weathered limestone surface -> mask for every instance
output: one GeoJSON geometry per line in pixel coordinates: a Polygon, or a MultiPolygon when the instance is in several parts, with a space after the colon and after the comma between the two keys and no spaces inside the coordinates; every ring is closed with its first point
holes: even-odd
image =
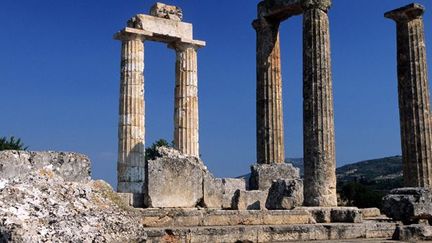
{"type": "Polygon", "coordinates": [[[118,181],[118,192],[142,193],[145,177],[144,171],[145,169],[145,132],[144,75],[144,46],[142,37],[135,35],[122,35],[121,70],[120,93],[118,136],[119,141],[118,148],[118,165],[117,169],[118,181]]]}
{"type": "MultiPolygon", "coordinates": [[[[26,152],[21,153],[18,159],[14,156],[20,152],[12,152],[13,156],[5,156],[1,153],[12,153],[8,151],[0,153],[3,165],[29,161],[27,170],[21,170],[16,176],[8,178],[0,176],[0,242],[119,242],[151,242],[235,242],[246,240],[253,242],[280,242],[291,241],[366,238],[374,237],[381,238],[390,237],[394,231],[395,225],[386,223],[354,224],[313,224],[310,214],[304,210],[298,211],[257,211],[181,209],[134,209],[106,183],[102,181],[94,181],[88,180],[74,181],[70,173],[61,172],[57,170],[70,163],[77,168],[88,168],[89,162],[85,156],[66,152],[67,160],[62,153],[34,153],[41,156],[33,156],[31,160],[24,156],[26,152]]],[[[76,169],[75,175],[87,178],[89,169],[76,169]]],[[[170,152],[173,157],[178,156],[170,152]]]]}
{"type": "Polygon", "coordinates": [[[432,226],[432,192],[430,189],[422,188],[399,188],[391,191],[388,195],[383,198],[383,213],[389,217],[395,220],[401,221],[406,224],[418,223],[421,219],[425,220],[429,220],[429,222],[432,226]]]}
{"type": "Polygon", "coordinates": [[[157,2],[159,3],[154,4],[151,9],[150,11],[150,15],[157,17],[175,20],[177,21],[181,21],[183,17],[182,9],[176,6],[168,5],[161,3],[157,2]]]}
{"type": "Polygon", "coordinates": [[[398,225],[396,229],[396,231],[393,237],[394,240],[406,241],[410,242],[427,241],[432,241],[432,226],[422,225],[416,224],[418,225],[411,225],[407,226],[403,225],[398,225]]]}
{"type": "Polygon", "coordinates": [[[234,197],[233,201],[233,205],[232,209],[239,210],[263,210],[267,209],[265,207],[268,194],[268,191],[254,190],[237,190],[234,197]]]}
{"type": "Polygon", "coordinates": [[[206,208],[215,208],[219,209],[223,208],[224,200],[224,192],[223,179],[219,178],[215,178],[214,176],[209,173],[205,173],[204,175],[203,182],[203,203],[206,208]]]}
{"type": "Polygon", "coordinates": [[[360,209],[360,210],[362,214],[363,218],[372,218],[381,216],[381,212],[380,209],[376,208],[364,208],[360,209]]]}
{"type": "Polygon", "coordinates": [[[176,81],[175,88],[174,135],[174,144],[176,149],[187,155],[199,157],[199,127],[198,104],[198,87],[197,64],[197,49],[200,46],[179,43],[172,46],[176,51],[176,81]]]}
{"type": "Polygon", "coordinates": [[[146,184],[145,197],[145,203],[147,207],[160,208],[168,207],[177,208],[192,208],[198,206],[201,202],[203,198],[203,187],[204,175],[208,173],[202,162],[198,158],[182,154],[176,150],[169,148],[160,147],[158,150],[162,157],[147,162],[147,168],[146,175],[148,180],[146,184]]]}
{"type": "Polygon", "coordinates": [[[432,187],[432,119],[430,111],[430,100],[426,57],[426,53],[423,18],[424,7],[418,4],[411,4],[402,8],[391,11],[385,14],[385,17],[392,19],[397,22],[397,50],[398,72],[398,87],[401,135],[404,181],[404,186],[409,187],[432,187]]]}
{"type": "Polygon", "coordinates": [[[314,219],[316,223],[362,223],[363,219],[361,212],[358,208],[352,207],[297,207],[293,210],[304,210],[310,213],[314,219]]]}
{"type": "Polygon", "coordinates": [[[241,190],[247,190],[248,188],[248,184],[245,179],[241,178],[224,178],[222,179],[223,189],[223,203],[222,208],[226,209],[230,209],[233,208],[234,201],[235,199],[236,191],[241,190]]]}
{"type": "Polygon", "coordinates": [[[305,165],[304,184],[304,203],[308,206],[337,206],[336,185],[335,137],[334,130],[334,122],[330,46],[329,21],[327,11],[330,6],[331,1],[304,1],[303,5],[304,9],[303,26],[303,56],[304,68],[303,72],[304,78],[303,96],[304,100],[304,161],[305,165]]]}
{"type": "Polygon", "coordinates": [[[255,210],[231,210],[195,209],[144,209],[141,214],[143,218],[141,222],[147,227],[186,227],[209,226],[225,226],[248,225],[260,225],[305,224],[309,224],[314,223],[314,221],[309,213],[304,210],[298,210],[294,211],[290,210],[275,210],[271,211],[255,210]]]}
{"type": "Polygon", "coordinates": [[[279,23],[270,23],[264,19],[254,20],[253,25],[257,33],[257,85],[256,90],[257,128],[257,164],[263,164],[284,163],[285,158],[284,145],[283,111],[282,104],[282,84],[280,54],[279,29],[279,23]]]}
{"type": "Polygon", "coordinates": [[[54,173],[67,181],[78,182],[88,182],[90,179],[90,161],[88,157],[82,154],[69,152],[53,152],[51,151],[41,152],[19,151],[11,150],[0,151],[0,178],[5,180],[14,179],[18,179],[27,176],[28,173],[47,167],[54,173]]]}
{"type": "Polygon", "coordinates": [[[267,190],[271,187],[274,180],[283,179],[291,180],[300,179],[300,174],[299,169],[295,167],[289,163],[284,163],[282,164],[256,164],[251,167],[251,175],[249,181],[249,186],[251,190],[267,190]]]}
{"type": "Polygon", "coordinates": [[[283,180],[279,179],[279,180],[274,181],[268,193],[268,198],[267,196],[265,207],[270,210],[288,210],[292,209],[297,206],[303,206],[303,182],[301,179],[287,180],[283,180]]]}

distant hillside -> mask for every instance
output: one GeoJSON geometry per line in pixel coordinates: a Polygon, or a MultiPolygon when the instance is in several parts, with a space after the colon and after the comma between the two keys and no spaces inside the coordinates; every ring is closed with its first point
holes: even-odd
{"type": "Polygon", "coordinates": [[[392,157],[387,157],[383,158],[364,161],[346,165],[338,168],[337,171],[337,176],[338,180],[345,181],[368,182],[377,181],[375,182],[402,179],[402,156],[394,156],[392,157]]]}

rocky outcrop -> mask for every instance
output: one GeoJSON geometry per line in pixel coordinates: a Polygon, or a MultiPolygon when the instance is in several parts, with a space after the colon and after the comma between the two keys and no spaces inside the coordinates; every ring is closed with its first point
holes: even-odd
{"type": "Polygon", "coordinates": [[[90,180],[90,161],[88,157],[81,154],[70,152],[54,152],[50,151],[44,152],[33,152],[9,150],[9,151],[0,151],[0,178],[5,179],[24,179],[27,174],[35,170],[50,167],[53,173],[67,181],[80,182],[86,182],[90,180]]]}
{"type": "Polygon", "coordinates": [[[124,203],[117,195],[108,184],[102,181],[90,181],[90,160],[84,155],[73,153],[39,152],[5,151],[0,153],[1,172],[0,177],[0,242],[73,242],[94,241],[98,242],[113,241],[131,241],[145,238],[141,225],[136,223],[138,218],[133,209],[124,203]]]}

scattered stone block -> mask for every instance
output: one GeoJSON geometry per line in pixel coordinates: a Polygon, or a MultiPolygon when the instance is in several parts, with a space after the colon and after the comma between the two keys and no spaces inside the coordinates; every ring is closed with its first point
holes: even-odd
{"type": "Polygon", "coordinates": [[[332,224],[333,223],[361,223],[363,219],[361,212],[358,208],[350,207],[341,207],[339,208],[332,208],[330,212],[330,216],[332,224]]]}
{"type": "Polygon", "coordinates": [[[292,180],[296,179],[300,179],[299,169],[288,163],[284,163],[282,164],[256,164],[251,167],[251,174],[249,186],[251,190],[268,190],[271,186],[274,180],[283,179],[292,180]]]}
{"type": "Polygon", "coordinates": [[[86,156],[82,154],[69,152],[54,152],[50,151],[42,152],[18,151],[10,150],[5,151],[0,151],[0,178],[6,179],[15,178],[24,178],[31,172],[46,167],[50,167],[55,174],[61,177],[66,181],[79,182],[88,182],[91,178],[90,159],[86,156]]]}
{"type": "Polygon", "coordinates": [[[303,182],[301,179],[291,180],[283,180],[279,179],[279,180],[274,181],[270,189],[269,190],[268,197],[266,201],[266,208],[270,210],[281,210],[292,209],[297,206],[302,206],[303,202],[303,182]]]}
{"type": "Polygon", "coordinates": [[[379,209],[377,208],[362,208],[364,209],[360,209],[360,210],[362,214],[363,218],[370,218],[377,217],[381,216],[381,213],[379,209]]]}
{"type": "Polygon", "coordinates": [[[204,174],[208,172],[200,160],[195,157],[186,156],[175,150],[171,149],[170,151],[160,151],[161,157],[147,162],[147,173],[146,177],[148,179],[145,191],[145,204],[147,207],[160,208],[191,208],[200,205],[203,199],[203,182],[204,174]]]}
{"type": "Polygon", "coordinates": [[[388,195],[383,198],[383,213],[397,221],[401,221],[405,224],[417,224],[421,220],[428,220],[432,226],[432,190],[424,188],[399,188],[391,191],[388,195]]]}
{"type": "Polygon", "coordinates": [[[230,209],[233,208],[233,205],[236,191],[241,190],[247,190],[247,184],[245,179],[241,178],[224,178],[222,179],[223,189],[223,201],[222,208],[226,209],[230,209]]]}
{"type": "Polygon", "coordinates": [[[218,178],[214,178],[214,176],[208,173],[209,174],[204,174],[203,191],[204,195],[203,196],[203,206],[207,208],[215,208],[219,209],[223,207],[224,198],[223,179],[218,178]]]}
{"type": "Polygon", "coordinates": [[[432,241],[432,226],[422,225],[418,224],[414,224],[412,225],[401,225],[397,226],[395,233],[393,237],[393,240],[397,240],[410,242],[425,241],[432,241]]]}
{"type": "Polygon", "coordinates": [[[251,191],[241,190],[237,190],[233,201],[233,209],[238,210],[265,210],[265,205],[268,193],[268,191],[253,190],[251,191]]]}

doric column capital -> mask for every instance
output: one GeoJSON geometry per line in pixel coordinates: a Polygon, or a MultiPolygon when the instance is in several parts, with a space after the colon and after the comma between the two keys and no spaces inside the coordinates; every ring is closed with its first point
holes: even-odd
{"type": "Polygon", "coordinates": [[[168,45],[168,48],[175,49],[173,50],[180,51],[184,51],[188,49],[193,49],[196,51],[200,48],[204,47],[205,46],[199,43],[182,42],[178,41],[180,42],[175,42],[168,45]]]}
{"type": "Polygon", "coordinates": [[[302,2],[301,3],[304,10],[313,9],[320,9],[326,12],[328,11],[332,4],[332,1],[330,0],[302,0],[302,2]]]}
{"type": "Polygon", "coordinates": [[[119,31],[121,32],[116,33],[114,37],[114,39],[121,41],[128,41],[139,40],[144,41],[146,36],[135,33],[132,33],[124,31],[119,31]]]}
{"type": "Polygon", "coordinates": [[[408,22],[413,20],[422,18],[423,14],[424,14],[425,10],[424,6],[421,5],[416,3],[413,3],[406,6],[387,12],[384,16],[397,22],[408,22]]]}

